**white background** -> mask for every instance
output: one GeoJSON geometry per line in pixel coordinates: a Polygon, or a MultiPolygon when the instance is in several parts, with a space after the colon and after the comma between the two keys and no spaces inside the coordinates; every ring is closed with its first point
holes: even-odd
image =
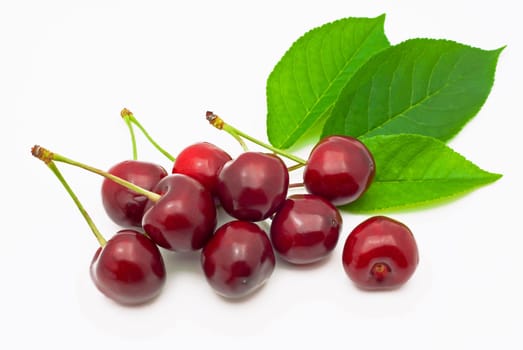
{"type": "MultiPolygon", "coordinates": [[[[247,2],[235,1],[2,1],[0,5],[0,81],[2,209],[0,256],[0,348],[103,348],[150,349],[156,345],[179,349],[194,348],[220,349],[321,348],[374,349],[522,349],[523,301],[522,220],[521,122],[522,76],[521,20],[516,1],[279,1],[247,2]],[[131,156],[129,134],[118,114],[123,107],[129,107],[160,143],[174,154],[193,142],[207,140],[236,155],[241,150],[228,135],[211,128],[203,118],[209,108],[237,127],[265,140],[265,83],[269,72],[293,41],[311,28],[344,17],[374,17],[386,12],[385,32],[393,44],[415,37],[447,38],[485,49],[494,49],[507,45],[500,58],[494,87],[482,110],[449,145],[484,169],[505,174],[501,180],[452,202],[432,208],[388,214],[410,226],[418,242],[421,261],[413,278],[401,289],[383,294],[358,291],[343,273],[341,262],[342,245],[351,229],[368,216],[344,215],[344,228],[337,248],[328,261],[312,267],[296,268],[280,263],[265,287],[247,300],[232,303],[217,296],[203,279],[197,254],[164,253],[169,273],[163,294],[150,305],[136,308],[121,307],[101,295],[92,284],[87,270],[98,243],[59,183],[43,164],[30,156],[30,147],[36,142],[64,155],[105,169],[131,156]]],[[[107,219],[100,202],[100,177],[64,165],[61,169],[107,238],[119,229],[107,219]]],[[[139,159],[158,162],[170,170],[171,164],[139,136],[139,159]]],[[[309,149],[299,149],[296,154],[306,156],[309,149]]]]}

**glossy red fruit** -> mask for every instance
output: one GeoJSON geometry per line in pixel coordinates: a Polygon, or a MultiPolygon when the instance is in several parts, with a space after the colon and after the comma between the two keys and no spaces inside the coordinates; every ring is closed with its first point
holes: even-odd
{"type": "Polygon", "coordinates": [[[232,221],[218,228],[215,234],[202,251],[201,262],[204,273],[208,282],[217,293],[228,298],[238,298],[248,295],[264,284],[273,272],[275,265],[275,256],[269,240],[266,234],[260,227],[253,223],[240,221],[232,221]]]}
{"type": "Polygon", "coordinates": [[[131,230],[121,230],[102,247],[97,250],[93,258],[90,268],[91,278],[99,290],[108,297],[119,303],[129,305],[143,304],[155,298],[161,291],[165,283],[166,273],[163,258],[157,246],[151,240],[141,233],[131,230]]]}
{"type": "Polygon", "coordinates": [[[197,180],[214,195],[216,194],[216,190],[218,178],[218,173],[226,162],[232,159],[230,155],[220,148],[208,142],[201,142],[189,146],[182,150],[176,159],[171,173],[177,173],[189,176],[197,180]]]}
{"type": "MultiPolygon", "coordinates": [[[[142,219],[147,201],[146,197],[124,187],[108,179],[104,179],[101,192],[103,205],[108,216],[117,224],[124,227],[141,227],[142,219]]],[[[128,160],[117,164],[111,168],[108,172],[126,180],[149,191],[153,189],[160,180],[169,174],[161,166],[147,162],[132,160],[128,160]]]]}
{"type": "Polygon", "coordinates": [[[314,195],[307,194],[290,196],[274,216],[271,225],[271,239],[274,249],[284,260],[296,264],[306,264],[318,261],[326,257],[336,246],[342,225],[342,218],[337,208],[321,197],[314,195]]]}
{"type": "Polygon", "coordinates": [[[155,243],[167,249],[175,251],[191,251],[201,249],[212,236],[216,225],[216,208],[211,193],[196,180],[188,176],[180,174],[175,174],[164,177],[153,190],[162,196],[156,203],[148,202],[142,223],[145,231],[155,243]]]}
{"type": "Polygon", "coordinates": [[[287,168],[281,159],[275,155],[256,152],[244,152],[239,157],[226,163],[218,175],[218,197],[225,211],[230,215],[240,220],[251,221],[258,221],[266,219],[277,210],[286,198],[289,182],[289,176],[287,168]]]}
{"type": "Polygon", "coordinates": [[[419,260],[417,244],[411,231],[405,224],[384,216],[376,216],[368,219],[360,224],[351,232],[346,241],[343,252],[343,264],[345,271],[351,280],[359,287],[365,289],[387,289],[396,288],[408,281],[415,271],[419,260]]]}
{"type": "Polygon", "coordinates": [[[375,173],[375,162],[370,152],[364,144],[358,140],[354,138],[346,136],[329,136],[320,141],[312,150],[306,165],[303,178],[305,187],[309,193],[315,194],[323,197],[330,201],[337,206],[344,205],[352,202],[359,198],[367,189],[373,180],[375,173]]]}

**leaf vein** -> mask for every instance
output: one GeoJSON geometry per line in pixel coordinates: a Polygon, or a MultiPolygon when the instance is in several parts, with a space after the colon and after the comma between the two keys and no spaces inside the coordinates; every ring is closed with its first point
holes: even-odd
{"type": "MultiPolygon", "coordinates": [[[[354,52],[346,59],[345,63],[342,68],[338,70],[338,72],[334,78],[330,81],[327,87],[316,100],[310,109],[305,108],[306,112],[302,122],[297,124],[287,135],[288,135],[282,142],[282,144],[286,144],[289,140],[293,138],[297,131],[301,129],[305,121],[309,119],[312,113],[317,107],[319,103],[328,93],[334,84],[340,77],[344,73],[347,68],[353,61],[356,56],[360,52],[364,45],[370,38],[372,34],[376,29],[379,24],[379,21],[372,26],[363,40],[359,44],[354,52]]],[[[293,78],[296,83],[296,77],[293,71],[293,78]]],[[[335,101],[328,105],[329,107],[333,105],[335,101]]],[[[303,105],[303,100],[300,94],[301,101],[303,105]]]]}

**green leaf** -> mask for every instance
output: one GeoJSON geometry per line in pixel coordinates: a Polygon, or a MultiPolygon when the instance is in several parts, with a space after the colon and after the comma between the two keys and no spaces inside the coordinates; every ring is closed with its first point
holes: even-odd
{"type": "Polygon", "coordinates": [[[323,135],[342,134],[357,137],[368,137],[378,135],[405,133],[431,136],[445,141],[453,137],[481,108],[488,96],[493,84],[497,60],[502,49],[488,51],[445,40],[423,39],[412,39],[385,50],[371,58],[353,77],[340,94],[331,114],[324,126],[323,135]]]}
{"type": "Polygon", "coordinates": [[[386,209],[393,209],[431,204],[454,197],[486,184],[496,181],[501,175],[488,172],[483,170],[454,151],[441,141],[427,136],[405,134],[376,136],[362,140],[373,154],[376,162],[376,175],[372,184],[362,197],[342,209],[357,212],[369,212],[386,209]]]}
{"type": "Polygon", "coordinates": [[[296,41],[275,66],[267,81],[267,132],[270,143],[277,148],[288,148],[325,118],[335,102],[339,94],[355,72],[372,56],[385,48],[389,47],[389,43],[384,33],[384,15],[374,18],[345,18],[311,30],[296,41]]]}

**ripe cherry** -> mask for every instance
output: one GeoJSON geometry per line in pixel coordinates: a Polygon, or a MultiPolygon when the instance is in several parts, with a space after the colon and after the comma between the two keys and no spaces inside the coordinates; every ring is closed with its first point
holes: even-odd
{"type": "Polygon", "coordinates": [[[332,202],[336,206],[344,205],[352,202],[359,198],[364,193],[371,183],[374,177],[375,171],[375,162],[370,152],[363,143],[354,138],[346,136],[329,136],[320,141],[313,149],[310,154],[303,176],[304,184],[308,192],[314,194],[321,196],[332,202]]]}
{"type": "Polygon", "coordinates": [[[238,298],[248,295],[263,285],[271,275],[275,266],[275,256],[269,240],[266,234],[260,227],[253,223],[240,221],[231,221],[217,229],[214,236],[204,248],[201,255],[201,262],[204,273],[208,282],[217,293],[228,298],[238,298]]]}
{"type": "MultiPolygon", "coordinates": [[[[147,197],[126,188],[108,179],[104,179],[102,186],[102,202],[106,212],[111,219],[117,224],[124,227],[141,227],[142,219],[147,201],[147,197]]],[[[168,174],[161,166],[147,162],[132,160],[127,160],[117,164],[110,169],[109,173],[124,179],[147,190],[152,190],[160,180],[168,174]]]]}
{"type": "Polygon", "coordinates": [[[133,230],[121,230],[107,242],[102,235],[76,195],[55,165],[54,161],[60,161],[75,165],[80,164],[61,156],[53,153],[39,146],[34,146],[31,151],[33,155],[44,162],[61,183],[71,197],[93,233],[97,239],[100,245],[93,258],[90,270],[92,280],[100,291],[110,298],[119,303],[126,304],[140,304],[150,301],[160,293],[165,282],[166,275],[164,261],[157,246],[146,236],[133,230]]]}
{"type": "Polygon", "coordinates": [[[142,224],[144,229],[154,242],[167,249],[177,251],[188,251],[201,249],[211,237],[216,225],[216,208],[211,193],[196,180],[188,176],[180,174],[173,174],[162,179],[156,186],[153,191],[161,195],[160,199],[154,202],[150,201],[147,205],[142,224]]]}
{"type": "Polygon", "coordinates": [[[220,148],[208,142],[201,142],[189,146],[182,150],[175,160],[172,172],[173,173],[185,174],[197,180],[208,190],[215,196],[217,191],[218,174],[224,164],[232,159],[230,155],[220,148]]]}
{"type": "Polygon", "coordinates": [[[345,271],[351,280],[362,289],[386,289],[397,288],[406,282],[413,274],[418,264],[419,259],[417,245],[410,229],[402,223],[384,216],[376,216],[368,219],[357,226],[349,235],[345,243],[342,259],[345,271]]]}
{"type": "Polygon", "coordinates": [[[271,225],[271,239],[274,249],[284,260],[296,264],[306,264],[318,261],[326,257],[336,246],[342,225],[342,218],[337,208],[321,197],[314,195],[307,194],[290,196],[274,216],[271,225]]]}
{"type": "Polygon", "coordinates": [[[102,176],[114,182],[146,197],[148,201],[142,221],[142,225],[145,231],[155,243],[167,249],[178,251],[199,250],[212,235],[216,224],[216,209],[212,195],[196,180],[181,174],[168,175],[160,180],[152,192],[112,174],[85,164],[72,160],[39,147],[42,159],[59,161],[79,167],[102,176]]]}
{"type": "Polygon", "coordinates": [[[160,252],[156,244],[144,235],[133,230],[121,230],[102,247],[98,248],[91,263],[90,271],[92,280],[100,291],[108,297],[122,304],[132,305],[145,303],[155,298],[160,292],[165,283],[166,277],[165,265],[160,252]]]}
{"type": "Polygon", "coordinates": [[[223,207],[228,214],[240,220],[251,221],[264,220],[273,214],[285,200],[289,184],[289,173],[283,161],[275,155],[256,152],[245,152],[235,159],[225,163],[218,176],[218,197],[223,207]]]}

